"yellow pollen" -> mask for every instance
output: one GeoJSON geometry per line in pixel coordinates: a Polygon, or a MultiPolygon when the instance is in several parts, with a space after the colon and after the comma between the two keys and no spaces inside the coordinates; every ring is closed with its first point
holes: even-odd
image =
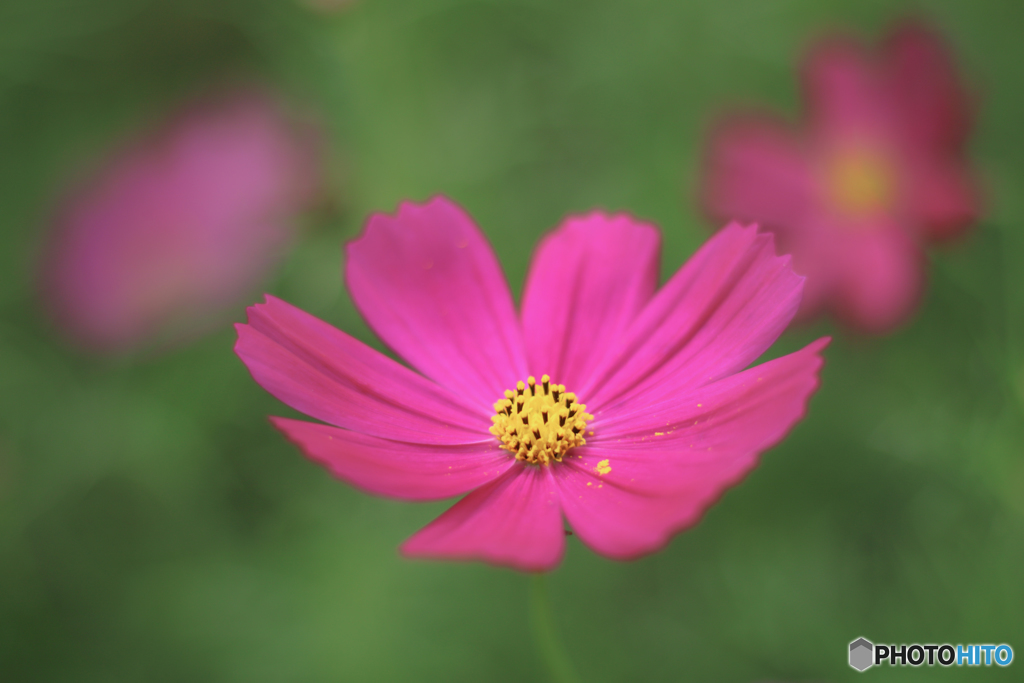
{"type": "Polygon", "coordinates": [[[833,203],[842,213],[857,217],[876,213],[887,210],[892,204],[896,196],[897,182],[895,171],[890,161],[883,155],[868,148],[860,147],[853,147],[837,154],[829,165],[827,172],[827,183],[829,195],[833,203]]]}
{"type": "Polygon", "coordinates": [[[572,448],[586,443],[584,436],[588,422],[594,417],[586,412],[586,405],[578,402],[575,394],[566,391],[566,386],[552,384],[549,376],[544,374],[539,385],[531,375],[526,382],[519,381],[515,389],[505,391],[505,396],[494,404],[495,414],[489,431],[499,439],[502,448],[515,454],[516,459],[529,463],[547,465],[552,461],[561,462],[565,454],[572,448]]]}

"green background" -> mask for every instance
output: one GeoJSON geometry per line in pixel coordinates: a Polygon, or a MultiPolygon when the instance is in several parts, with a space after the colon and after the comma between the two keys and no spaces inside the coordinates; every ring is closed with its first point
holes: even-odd
{"type": "MultiPolygon", "coordinates": [[[[702,140],[716,112],[735,104],[760,103],[796,118],[800,108],[794,66],[809,40],[826,27],[844,26],[871,40],[911,7],[880,1],[397,2],[364,0],[331,15],[289,1],[2,0],[0,14],[0,678],[6,681],[523,681],[546,676],[528,621],[529,576],[480,564],[410,562],[398,557],[396,546],[446,507],[376,499],[333,480],[271,430],[266,414],[294,414],[257,387],[233,353],[230,325],[185,348],[112,360],[91,358],[65,347],[40,315],[33,287],[42,236],[61,191],[110,146],[198,89],[238,77],[265,80],[319,116],[329,133],[334,202],[309,219],[301,240],[265,288],[378,347],[339,282],[340,244],[358,232],[369,213],[441,192],[464,204],[493,242],[517,295],[535,241],[567,214],[597,207],[628,211],[664,229],[663,277],[678,267],[709,233],[694,201],[702,140]]],[[[826,333],[837,334],[808,417],[697,525],[655,555],[628,564],[605,560],[570,537],[566,557],[547,583],[557,629],[583,681],[1019,680],[1024,660],[1003,669],[876,668],[860,675],[846,665],[847,643],[861,635],[875,642],[1008,643],[1024,658],[1024,260],[1023,3],[947,1],[914,4],[947,34],[979,99],[972,156],[986,187],[986,217],[965,240],[932,255],[928,293],[914,321],[886,339],[859,338],[822,324],[786,334],[774,354],[826,333]]]]}

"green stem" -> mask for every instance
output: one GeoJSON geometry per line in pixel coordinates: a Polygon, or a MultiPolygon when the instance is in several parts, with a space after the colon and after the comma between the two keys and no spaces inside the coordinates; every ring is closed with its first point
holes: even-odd
{"type": "Polygon", "coordinates": [[[547,669],[551,680],[555,683],[579,683],[579,678],[557,635],[548,599],[545,574],[539,573],[533,576],[531,583],[530,610],[530,619],[536,645],[547,669]]]}

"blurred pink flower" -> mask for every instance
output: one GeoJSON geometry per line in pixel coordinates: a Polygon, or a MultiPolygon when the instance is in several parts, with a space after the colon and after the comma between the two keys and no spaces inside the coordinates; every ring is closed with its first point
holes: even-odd
{"type": "Polygon", "coordinates": [[[559,562],[564,550],[563,514],[587,546],[608,557],[630,559],[659,549],[756,465],[758,454],[779,441],[803,415],[817,384],[824,338],[797,352],[744,371],[782,333],[799,306],[803,281],[775,251],[772,237],[733,223],[715,236],[657,292],[660,239],[657,229],[624,216],[595,213],[570,219],[540,242],[528,275],[518,316],[495,254],[467,214],[445,198],[423,204],[402,203],[396,216],[373,215],[362,237],[347,245],[346,281],[357,306],[380,337],[421,375],[273,296],[248,310],[248,324],[239,324],[236,352],[261,386],[288,405],[329,425],[272,417],[273,424],[308,455],[345,480],[373,494],[410,500],[429,500],[469,494],[402,545],[406,556],[480,560],[530,571],[548,570],[559,562]]]}
{"type": "Polygon", "coordinates": [[[935,34],[917,23],[905,23],[895,30],[875,57],[851,39],[835,37],[819,43],[803,65],[807,118],[800,132],[768,116],[755,114],[728,119],[712,134],[703,197],[708,212],[717,219],[758,221],[778,236],[780,249],[793,255],[795,269],[808,277],[801,319],[829,309],[849,325],[870,332],[886,332],[907,318],[919,300],[925,273],[924,245],[958,235],[974,221],[979,211],[978,191],[967,168],[964,146],[970,127],[970,107],[945,46],[935,34]]]}
{"type": "Polygon", "coordinates": [[[130,350],[164,335],[174,336],[197,331],[256,286],[280,258],[291,237],[294,214],[312,198],[319,182],[312,130],[294,126],[277,103],[262,93],[238,91],[192,103],[148,136],[120,150],[63,205],[43,261],[41,286],[45,302],[58,326],[79,344],[97,351],[113,352],[130,350]]]}

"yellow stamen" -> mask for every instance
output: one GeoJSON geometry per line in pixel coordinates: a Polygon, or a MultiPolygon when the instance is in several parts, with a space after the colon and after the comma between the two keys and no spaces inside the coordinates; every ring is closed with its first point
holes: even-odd
{"type": "Polygon", "coordinates": [[[515,391],[506,391],[503,398],[494,403],[495,413],[490,430],[499,440],[502,448],[515,454],[516,459],[533,464],[547,465],[553,461],[561,462],[564,456],[571,448],[585,444],[584,434],[589,420],[594,417],[586,412],[586,404],[578,403],[575,394],[566,391],[565,385],[552,384],[548,375],[543,375],[539,387],[534,377],[529,377],[526,383],[518,381],[515,391]]]}
{"type": "Polygon", "coordinates": [[[844,214],[856,217],[874,214],[887,210],[892,206],[897,194],[897,178],[892,163],[884,155],[869,148],[857,146],[842,151],[836,154],[828,166],[826,179],[830,198],[836,207],[844,214]]]}

